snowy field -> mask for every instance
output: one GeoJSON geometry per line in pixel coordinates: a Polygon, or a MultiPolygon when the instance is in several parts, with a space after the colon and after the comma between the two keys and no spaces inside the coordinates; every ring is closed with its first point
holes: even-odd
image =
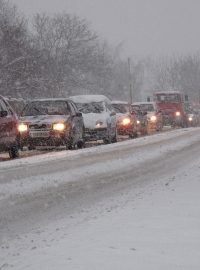
{"type": "Polygon", "coordinates": [[[177,130],[110,145],[106,145],[75,151],[54,152],[32,157],[0,163],[0,269],[36,269],[59,270],[63,269],[84,270],[97,270],[146,269],[150,270],[161,269],[167,270],[200,269],[200,195],[200,128],[190,128],[177,130]]]}

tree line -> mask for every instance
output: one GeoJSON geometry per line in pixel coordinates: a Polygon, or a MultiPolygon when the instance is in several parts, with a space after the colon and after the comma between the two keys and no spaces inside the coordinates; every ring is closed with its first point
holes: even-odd
{"type": "Polygon", "coordinates": [[[124,59],[121,55],[120,45],[114,46],[110,46],[106,41],[102,40],[92,28],[91,24],[87,20],[64,12],[52,15],[44,14],[36,14],[30,21],[21,14],[17,7],[13,5],[7,0],[0,0],[0,94],[5,96],[29,98],[68,96],[78,94],[105,94],[113,99],[130,100],[130,90],[134,101],[142,100],[156,91],[161,91],[178,90],[188,95],[194,100],[200,100],[200,55],[197,53],[193,55],[174,55],[157,59],[146,57],[140,59],[133,57],[131,59],[131,68],[128,67],[127,59],[124,59]]]}

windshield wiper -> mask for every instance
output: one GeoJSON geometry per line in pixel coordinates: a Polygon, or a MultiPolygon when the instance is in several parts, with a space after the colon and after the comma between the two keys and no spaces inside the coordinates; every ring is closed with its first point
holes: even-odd
{"type": "Polygon", "coordinates": [[[34,110],[42,114],[43,115],[48,115],[48,114],[39,110],[38,108],[34,107],[33,108],[34,110]]]}

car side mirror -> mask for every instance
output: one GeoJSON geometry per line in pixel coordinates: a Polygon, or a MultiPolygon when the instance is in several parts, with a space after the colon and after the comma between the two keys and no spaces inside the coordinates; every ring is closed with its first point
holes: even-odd
{"type": "Polygon", "coordinates": [[[0,111],[0,117],[5,117],[9,114],[8,113],[7,111],[0,111]]]}
{"type": "Polygon", "coordinates": [[[77,112],[76,115],[77,117],[81,117],[82,115],[82,113],[81,112],[77,112]]]}
{"type": "Polygon", "coordinates": [[[110,116],[115,116],[116,115],[116,111],[115,113],[114,111],[110,113],[110,116]]]}

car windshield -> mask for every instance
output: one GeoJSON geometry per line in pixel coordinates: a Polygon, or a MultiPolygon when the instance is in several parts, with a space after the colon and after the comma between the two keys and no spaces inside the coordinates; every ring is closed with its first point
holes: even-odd
{"type": "Polygon", "coordinates": [[[155,111],[153,104],[140,104],[140,110],[146,112],[151,112],[155,111]]]}
{"type": "Polygon", "coordinates": [[[125,113],[129,112],[129,108],[128,104],[112,104],[113,107],[116,113],[125,113]]]}
{"type": "Polygon", "coordinates": [[[139,105],[131,105],[131,110],[136,112],[139,111],[140,111],[140,109],[139,105]]]}
{"type": "Polygon", "coordinates": [[[45,115],[69,115],[69,113],[70,113],[66,102],[64,101],[58,101],[50,100],[50,101],[45,100],[43,101],[38,101],[30,102],[24,109],[22,113],[22,116],[28,116],[45,115]]]}
{"type": "Polygon", "coordinates": [[[181,101],[181,98],[179,94],[157,94],[156,96],[156,100],[163,103],[171,102],[173,103],[177,103],[181,101]]]}
{"type": "Polygon", "coordinates": [[[20,115],[22,111],[25,106],[25,100],[18,100],[12,99],[14,100],[8,100],[8,102],[10,105],[18,115],[20,115]]]}
{"type": "Polygon", "coordinates": [[[103,102],[92,102],[88,103],[76,103],[77,107],[80,112],[84,114],[93,113],[100,113],[104,111],[104,107],[103,102]]]}

